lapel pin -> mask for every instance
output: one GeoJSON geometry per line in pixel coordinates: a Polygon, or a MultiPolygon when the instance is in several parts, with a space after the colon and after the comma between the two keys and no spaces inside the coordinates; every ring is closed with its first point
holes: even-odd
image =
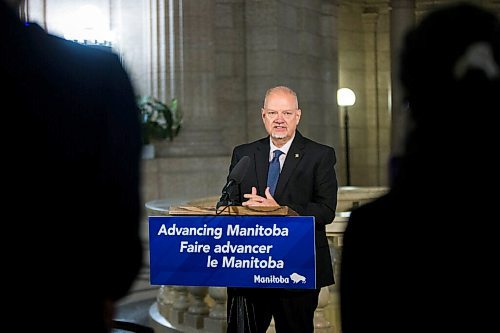
{"type": "Polygon", "coordinates": [[[295,156],[295,158],[298,158],[299,156],[300,155],[296,153],[295,156]]]}

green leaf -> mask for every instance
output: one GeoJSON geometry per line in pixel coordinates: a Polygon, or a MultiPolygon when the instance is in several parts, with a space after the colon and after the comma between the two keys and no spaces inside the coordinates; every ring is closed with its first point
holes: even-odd
{"type": "Polygon", "coordinates": [[[182,114],[179,110],[178,106],[177,99],[173,98],[170,107],[158,99],[151,96],[139,96],[137,99],[137,104],[141,114],[142,131],[144,144],[149,144],[153,140],[169,139],[171,142],[175,136],[177,136],[181,127],[182,119],[182,114]]]}

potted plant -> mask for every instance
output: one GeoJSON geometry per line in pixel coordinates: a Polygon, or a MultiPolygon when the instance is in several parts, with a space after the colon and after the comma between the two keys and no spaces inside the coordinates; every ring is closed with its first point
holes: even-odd
{"type": "Polygon", "coordinates": [[[151,96],[142,96],[138,98],[138,106],[141,114],[142,132],[143,148],[144,158],[154,158],[154,141],[168,139],[172,140],[178,133],[180,129],[182,121],[182,116],[178,110],[177,104],[177,100],[173,99],[170,106],[151,96]]]}

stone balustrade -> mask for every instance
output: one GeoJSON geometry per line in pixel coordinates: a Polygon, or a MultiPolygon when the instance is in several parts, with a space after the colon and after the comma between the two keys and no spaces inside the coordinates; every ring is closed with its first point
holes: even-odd
{"type": "MultiPolygon", "coordinates": [[[[225,287],[171,286],[162,286],[159,290],[156,303],[151,307],[150,314],[151,324],[157,333],[174,332],[199,333],[203,332],[212,333],[226,333],[226,302],[227,296],[225,287]]],[[[326,230],[334,267],[335,280],[339,281],[343,233],[347,224],[351,210],[386,193],[387,188],[381,187],[340,187],[338,194],[337,214],[333,222],[327,226],[326,230]]],[[[315,333],[340,333],[340,317],[338,284],[321,289],[318,305],[314,318],[315,333]]],[[[146,204],[147,209],[156,215],[161,214],[168,214],[168,201],[157,200],[146,204]]],[[[219,197],[214,196],[188,202],[187,205],[198,206],[214,206],[219,197]]],[[[273,321],[267,333],[275,333],[273,321]]]]}

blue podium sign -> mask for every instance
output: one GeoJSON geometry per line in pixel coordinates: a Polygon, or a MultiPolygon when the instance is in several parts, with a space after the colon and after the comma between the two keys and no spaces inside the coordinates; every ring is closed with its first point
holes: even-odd
{"type": "Polygon", "coordinates": [[[154,285],[215,286],[261,288],[286,288],[309,289],[316,288],[315,263],[314,217],[294,216],[280,217],[272,216],[149,216],[150,268],[150,282],[154,285]]]}

